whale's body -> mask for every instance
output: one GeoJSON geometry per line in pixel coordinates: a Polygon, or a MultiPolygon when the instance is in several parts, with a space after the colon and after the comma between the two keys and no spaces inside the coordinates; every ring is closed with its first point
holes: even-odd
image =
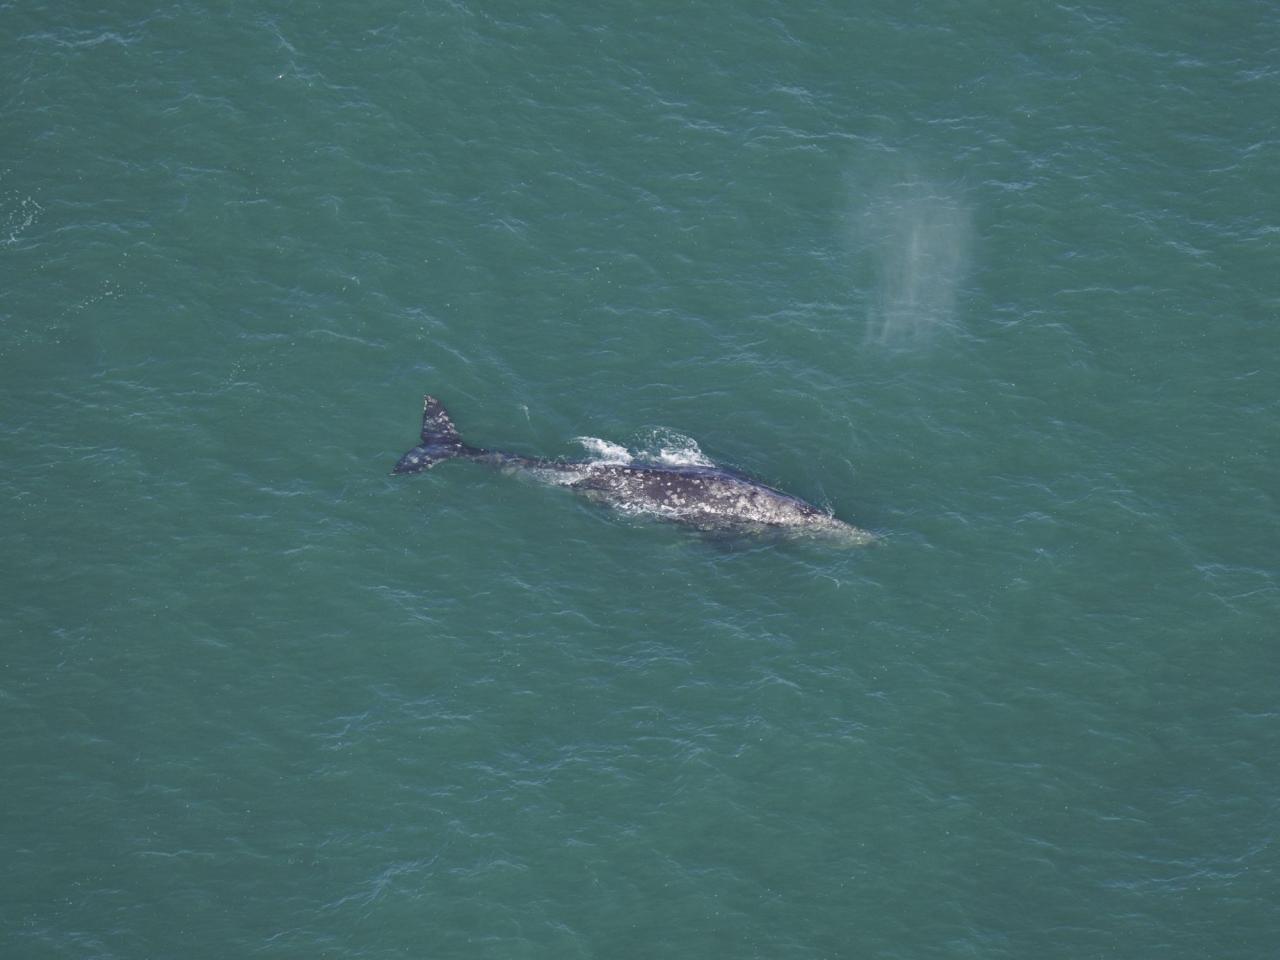
{"type": "Polygon", "coordinates": [[[422,444],[408,451],[396,464],[393,474],[418,473],[446,459],[465,459],[484,463],[570,489],[589,499],[621,511],[676,522],[705,531],[744,534],[770,533],[813,534],[858,546],[874,541],[873,535],[847,523],[805,501],[728,470],[712,466],[680,466],[635,462],[549,460],[471,447],[463,443],[443,406],[433,396],[424,397],[422,444]]]}

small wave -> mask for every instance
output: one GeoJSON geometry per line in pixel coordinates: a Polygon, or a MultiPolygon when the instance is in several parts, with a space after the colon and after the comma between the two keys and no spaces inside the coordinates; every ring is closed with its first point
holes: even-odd
{"type": "Polygon", "coordinates": [[[695,466],[712,467],[716,464],[703,453],[695,440],[678,432],[664,428],[660,428],[653,431],[644,447],[648,459],[670,466],[695,466]]]}
{"type": "MultiPolygon", "coordinates": [[[[23,197],[16,193],[0,193],[0,230],[7,234],[7,238],[0,240],[0,244],[8,246],[17,244],[23,233],[35,224],[44,208],[31,196],[23,197]]],[[[0,176],[1,182],[8,171],[4,171],[0,176]]]]}
{"type": "Polygon", "coordinates": [[[633,458],[627,447],[598,438],[582,436],[573,438],[574,442],[580,444],[591,454],[603,462],[623,464],[632,462],[633,458]]]}
{"type": "Polygon", "coordinates": [[[638,439],[633,451],[624,445],[593,437],[581,436],[572,440],[585,448],[592,457],[602,463],[625,464],[640,461],[676,467],[688,466],[715,467],[715,463],[702,452],[697,442],[690,437],[666,428],[656,428],[638,439]]]}

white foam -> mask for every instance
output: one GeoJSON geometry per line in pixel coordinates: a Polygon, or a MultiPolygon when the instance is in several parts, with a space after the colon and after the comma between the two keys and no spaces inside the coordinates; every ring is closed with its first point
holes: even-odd
{"type": "Polygon", "coordinates": [[[624,446],[598,438],[582,436],[573,438],[574,442],[578,443],[601,462],[605,463],[622,464],[631,463],[633,459],[632,455],[624,446]]]}
{"type": "Polygon", "coordinates": [[[593,457],[596,462],[608,464],[629,464],[638,459],[646,462],[675,467],[693,466],[714,467],[715,463],[702,452],[696,441],[687,436],[666,428],[656,428],[640,438],[634,453],[623,445],[598,438],[582,436],[573,438],[573,441],[583,446],[593,457]]]}
{"type": "Polygon", "coordinates": [[[695,440],[687,436],[666,428],[654,430],[644,448],[648,458],[655,462],[670,466],[691,466],[714,467],[715,463],[703,453],[695,440]]]}

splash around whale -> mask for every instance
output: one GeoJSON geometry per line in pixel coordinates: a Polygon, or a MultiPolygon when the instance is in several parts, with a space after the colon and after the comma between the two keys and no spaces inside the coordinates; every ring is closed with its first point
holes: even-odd
{"type": "Polygon", "coordinates": [[[718,466],[675,465],[607,460],[548,460],[465,445],[445,408],[434,396],[425,396],[420,444],[405,453],[394,467],[393,475],[418,473],[446,460],[463,458],[567,488],[591,500],[629,514],[649,516],[707,532],[741,535],[781,534],[791,536],[813,536],[844,545],[857,546],[873,543],[876,537],[807,502],[718,466]]]}

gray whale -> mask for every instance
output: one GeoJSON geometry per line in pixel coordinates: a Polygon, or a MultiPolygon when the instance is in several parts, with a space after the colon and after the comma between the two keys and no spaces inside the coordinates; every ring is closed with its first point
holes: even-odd
{"type": "Polygon", "coordinates": [[[394,466],[393,475],[418,473],[448,459],[464,459],[486,464],[560,486],[625,513],[650,516],[705,531],[738,534],[780,533],[818,536],[850,545],[866,545],[876,540],[873,534],[851,525],[805,501],[728,470],[716,467],[539,459],[465,445],[441,401],[429,395],[424,398],[421,444],[406,452],[394,466]]]}

